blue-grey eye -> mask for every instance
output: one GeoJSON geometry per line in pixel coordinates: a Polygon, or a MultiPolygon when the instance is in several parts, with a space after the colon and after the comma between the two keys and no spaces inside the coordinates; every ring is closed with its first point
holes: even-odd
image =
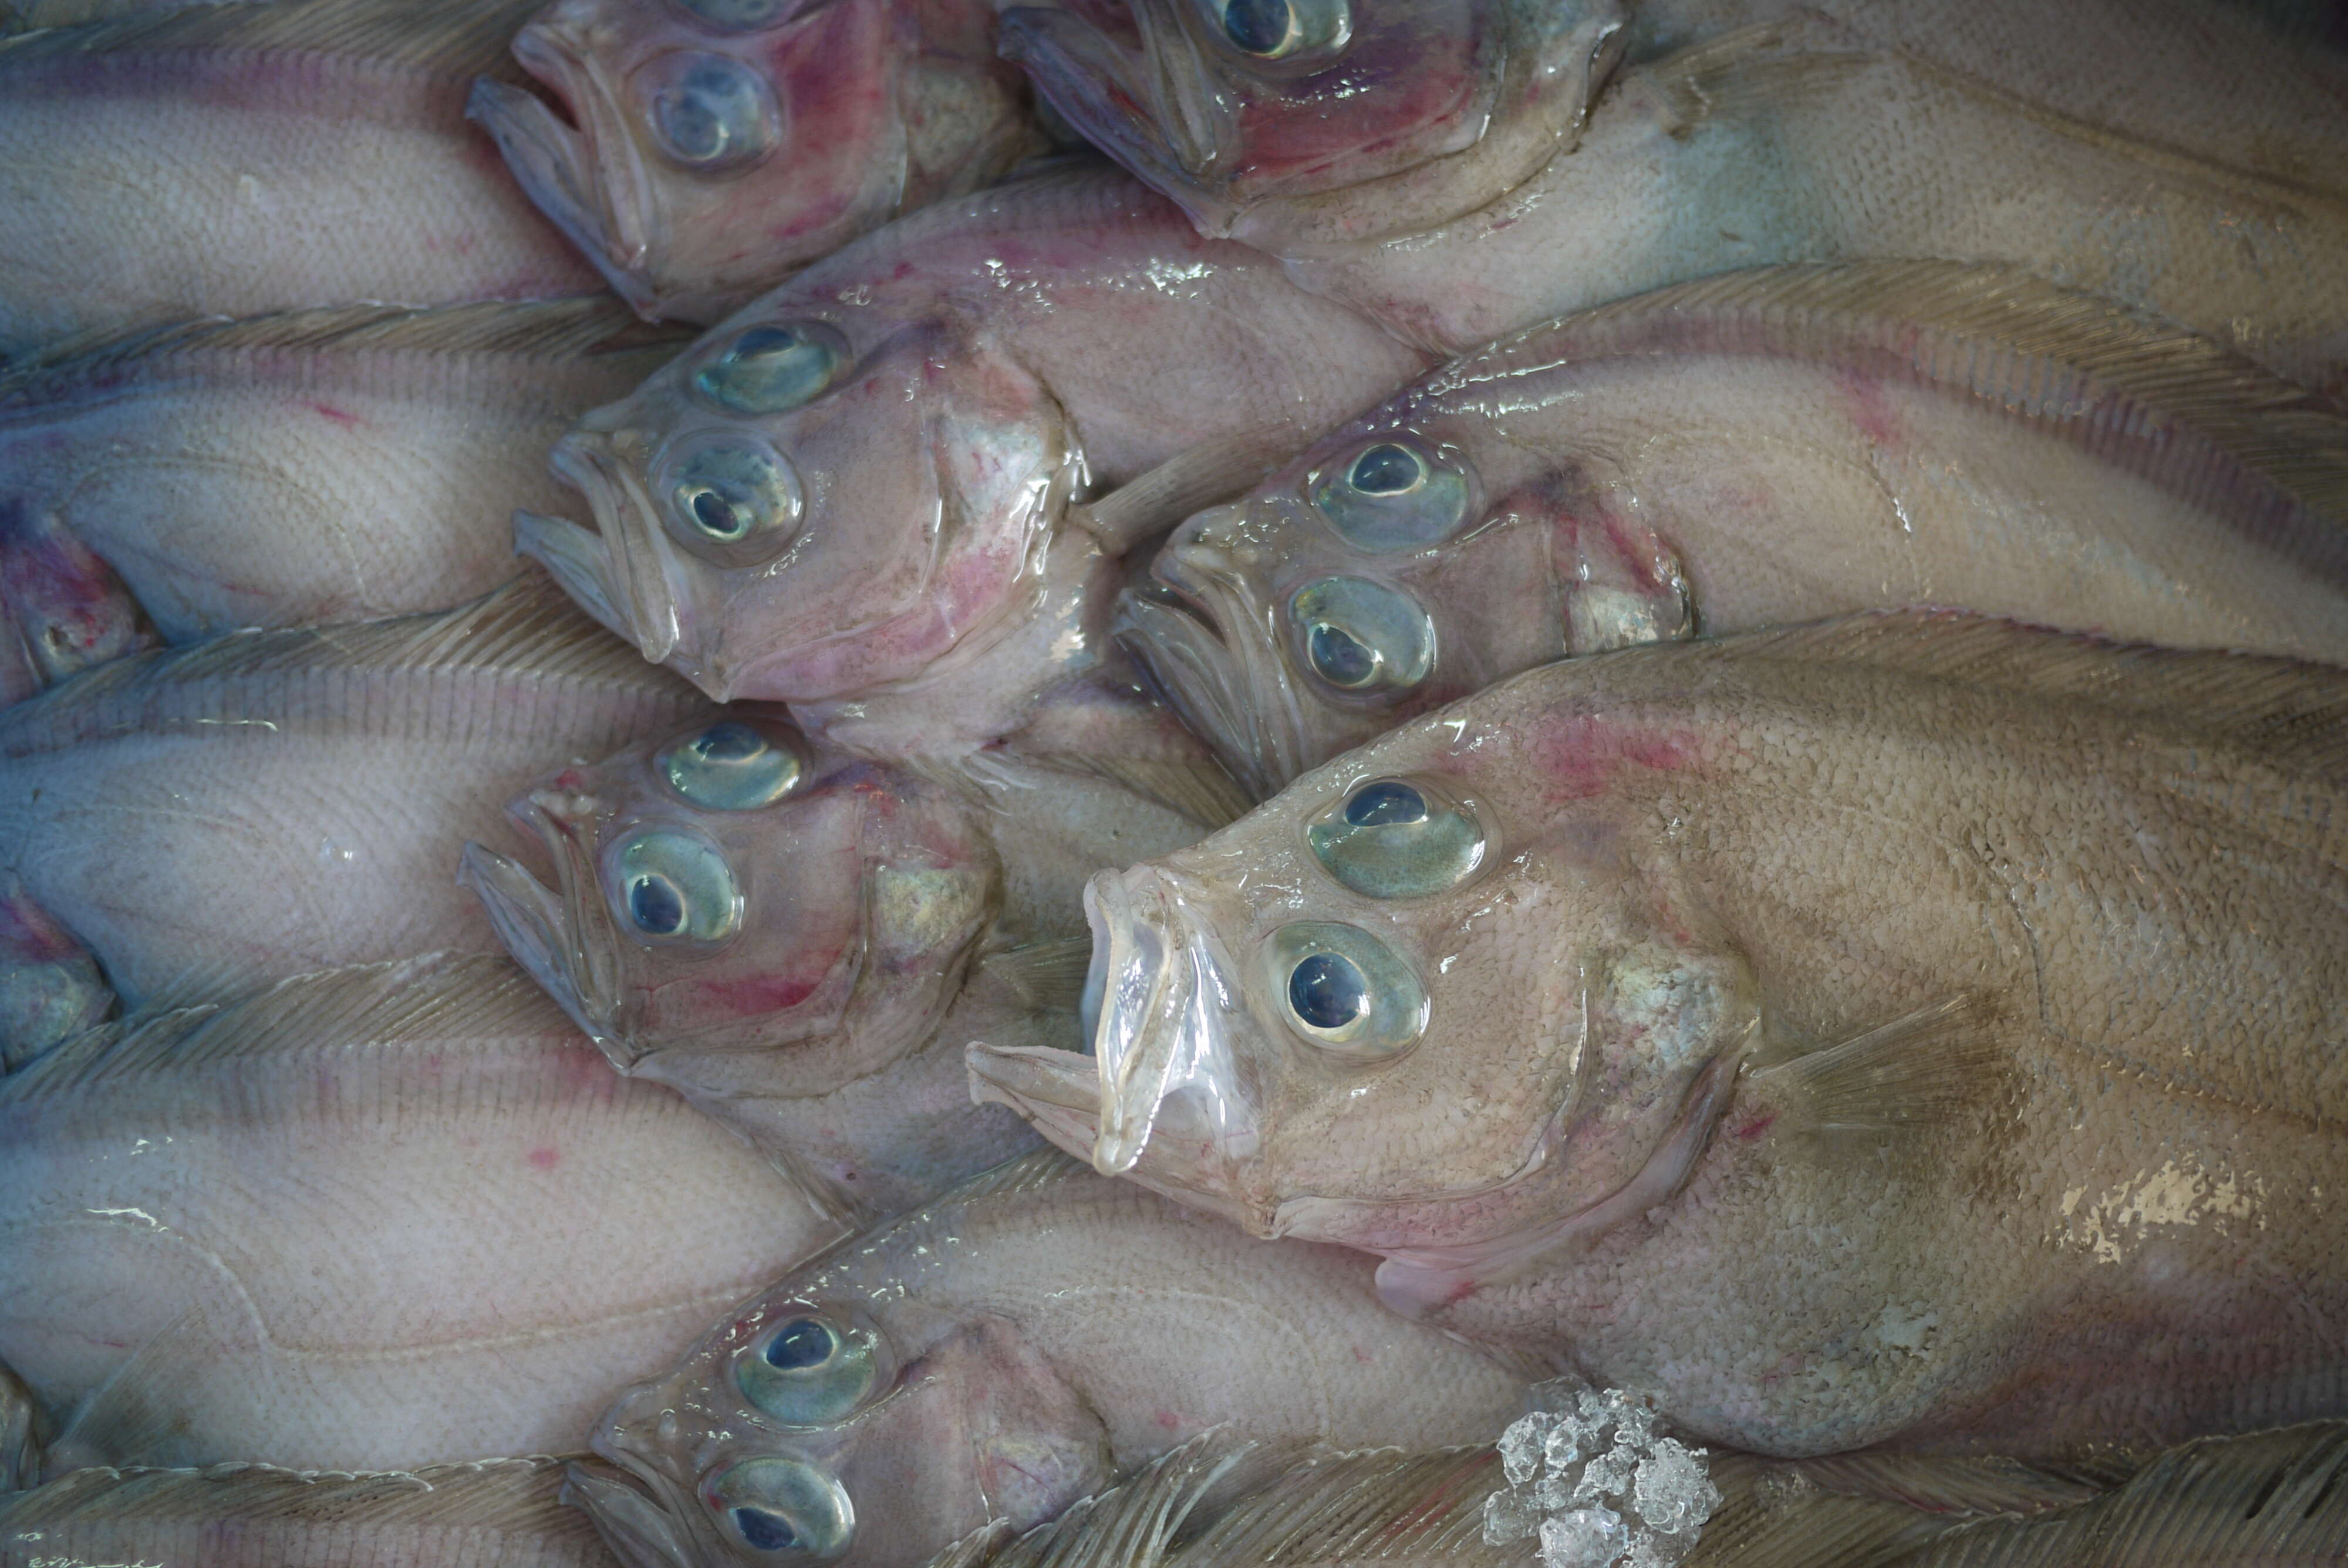
{"type": "Polygon", "coordinates": [[[851,356],[849,345],[839,331],[819,321],[752,326],[739,333],[717,356],[702,366],[693,378],[694,389],[709,401],[734,413],[767,416],[799,407],[827,391],[851,356]]]}
{"type": "Polygon", "coordinates": [[[1210,8],[1226,41],[1240,51],[1261,59],[1283,59],[1302,53],[1342,47],[1350,36],[1351,14],[1345,0],[1211,0],[1210,8]]]}
{"type": "Polygon", "coordinates": [[[1408,1049],[1423,1033],[1428,1018],[1428,999],[1414,968],[1382,940],[1357,927],[1334,922],[1292,923],[1272,933],[1265,950],[1267,977],[1276,988],[1288,1024],[1312,1044],[1337,1057],[1365,1062],[1390,1058],[1408,1049]]]}
{"type": "Polygon", "coordinates": [[[1433,790],[1403,780],[1385,779],[1361,784],[1336,807],[1308,825],[1305,835],[1317,860],[1344,886],[1368,897],[1387,898],[1417,897],[1461,885],[1485,862],[1486,835],[1478,815],[1433,790]]]}
{"type": "Polygon", "coordinates": [[[1292,597],[1288,614],[1300,633],[1305,662],[1319,679],[1344,692],[1384,694],[1407,692],[1425,681],[1436,657],[1433,621],[1411,597],[1387,585],[1360,578],[1329,578],[1311,583],[1292,597]]]}
{"type": "Polygon", "coordinates": [[[742,900],[736,879],[721,851],[696,834],[657,828],[640,831],[622,839],[610,853],[607,875],[618,919],[641,939],[656,944],[672,942],[711,943],[732,938],[741,924],[742,900]]]}
{"type": "Polygon", "coordinates": [[[880,1337],[868,1328],[839,1326],[809,1313],[787,1319],[736,1359],[735,1384],[752,1405],[777,1422],[791,1426],[819,1426],[839,1422],[858,1409],[878,1385],[881,1374],[880,1337]]]}
{"type": "Polygon", "coordinates": [[[806,769],[798,734],[788,727],[773,721],[726,719],[672,743],[658,753],[654,764],[670,790],[687,803],[716,811],[744,811],[766,808],[788,797],[799,784],[806,769]]]}
{"type": "Polygon", "coordinates": [[[852,1502],[838,1481],[802,1460],[762,1457],[737,1463],[704,1484],[704,1503],[724,1520],[733,1539],[758,1555],[795,1561],[829,1561],[845,1554],[852,1542],[855,1523],[852,1502]]]}
{"type": "Polygon", "coordinates": [[[773,25],[798,8],[802,0],[678,0],[687,13],[717,30],[726,32],[750,31],[773,25]]]}
{"type": "Polygon", "coordinates": [[[779,138],[779,115],[769,84],[749,67],[726,56],[678,51],[661,56],[641,67],[632,77],[632,87],[643,103],[654,142],[664,156],[700,173],[731,170],[760,160],[772,151],[779,138]]]}
{"type": "Polygon", "coordinates": [[[720,548],[733,553],[747,550],[771,554],[797,533],[804,507],[802,489],[790,466],[764,443],[738,437],[699,445],[668,461],[671,530],[688,545],[720,548]]]}
{"type": "Polygon", "coordinates": [[[1375,442],[1313,478],[1310,487],[1313,504],[1347,543],[1365,551],[1380,552],[1424,547],[1439,541],[1456,530],[1467,516],[1470,491],[1465,472],[1454,463],[1434,457],[1412,438],[1399,437],[1375,442]]]}

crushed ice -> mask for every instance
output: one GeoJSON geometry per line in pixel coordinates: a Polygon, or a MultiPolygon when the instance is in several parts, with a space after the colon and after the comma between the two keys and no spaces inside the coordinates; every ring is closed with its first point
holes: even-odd
{"type": "Polygon", "coordinates": [[[1483,1539],[1493,1546],[1537,1537],[1542,1568],[1672,1568],[1694,1550],[1703,1525],[1722,1500],[1704,1464],[1704,1452],[1658,1433],[1654,1413],[1620,1389],[1577,1392],[1566,1409],[1535,1411],[1509,1426],[1498,1443],[1507,1487],[1487,1498],[1483,1539]]]}

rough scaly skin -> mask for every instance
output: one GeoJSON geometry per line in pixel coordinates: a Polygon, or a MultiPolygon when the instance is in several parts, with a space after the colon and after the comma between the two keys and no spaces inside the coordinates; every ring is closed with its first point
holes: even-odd
{"type": "MultiPolygon", "coordinates": [[[[1516,678],[1304,776],[1252,816],[1193,848],[1096,884],[1097,936],[1127,953],[1144,926],[1178,956],[1200,950],[1241,1006],[1179,1013],[1184,970],[1111,966],[1111,993],[1158,1010],[1107,1009],[1098,1079],[1111,1083],[1180,1016],[1197,1088],[1124,1104],[1159,1118],[1136,1175],[1259,1231],[1342,1241],[1385,1255],[1381,1286],[1395,1303],[1470,1337],[1551,1350],[1598,1381],[1653,1395],[1677,1423],[1759,1452],[1814,1454],[1878,1443],[2059,1457],[2336,1413],[2348,1402],[2340,1149],[2343,913],[2336,827],[2343,677],[2328,668],[2220,654],[2130,650],[1959,617],[1910,616],[1570,661],[1516,678]],[[1426,1033],[1401,1056],[1346,1065],[1293,1032],[1258,953],[1271,931],[1299,918],[1354,922],[1404,957],[1432,998],[1426,1033]],[[1342,889],[1305,849],[1300,826],[1368,779],[1399,774],[1472,802],[1493,838],[1486,872],[1448,891],[1384,902],[1342,889]],[[1828,1102],[1785,1063],[1950,1001],[1976,1009],[1891,1049],[1883,1088],[1828,1102]],[[1221,1133],[1199,1114],[1198,1091],[1229,1108],[1221,1133]]],[[[1056,1142],[1088,1149],[1102,1098],[1091,1064],[974,1057],[982,1086],[1032,1110],[1056,1142]]]]}

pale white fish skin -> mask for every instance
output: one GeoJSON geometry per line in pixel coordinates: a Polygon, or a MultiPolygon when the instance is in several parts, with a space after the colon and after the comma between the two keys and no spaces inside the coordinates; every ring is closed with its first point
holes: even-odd
{"type": "Polygon", "coordinates": [[[257,1038],[265,1001],[231,1008],[198,1037],[122,1070],[44,1091],[36,1069],[0,1090],[6,1198],[0,1225],[0,1354],[61,1417],[163,1336],[119,1388],[140,1419],[65,1436],[51,1463],[258,1461],[320,1469],[386,1470],[487,1454],[575,1451],[615,1388],[668,1364],[712,1315],[836,1235],[796,1189],[741,1142],[664,1090],[620,1079],[551,1005],[501,959],[405,966],[386,1006],[420,988],[447,994],[449,1018],[399,1030],[371,1027],[380,1012],[257,1038]],[[110,1431],[150,1451],[108,1453],[110,1431]]]}
{"type": "Polygon", "coordinates": [[[1371,1293],[1369,1260],[1335,1248],[1256,1241],[1128,1184],[1107,1182],[1050,1153],[1032,1155],[788,1276],[724,1324],[669,1377],[629,1391],[614,1408],[594,1446],[655,1488],[675,1532],[705,1561],[735,1561],[721,1522],[695,1497],[701,1484],[743,1458],[781,1454],[807,1462],[844,1487],[858,1520],[848,1568],[911,1567],[994,1515],[1031,1525],[1206,1429],[1230,1422],[1234,1436],[1324,1441],[1335,1447],[1444,1444],[1488,1439],[1524,1409],[1524,1382],[1457,1341],[1386,1312],[1371,1293]],[[870,1324],[883,1369],[853,1412],[834,1424],[780,1428],[745,1399],[734,1378],[737,1360],[761,1355],[767,1332],[812,1310],[833,1324],[870,1324]]]}
{"type": "MultiPolygon", "coordinates": [[[[496,62],[460,52],[431,67],[335,50],[137,47],[60,56],[54,33],[29,35],[0,55],[0,208],[12,215],[0,245],[0,352],[79,332],[207,313],[238,314],[370,299],[416,303],[578,294],[596,288],[596,276],[520,194],[486,138],[465,123],[462,109],[471,74],[496,62]]],[[[176,15],[207,24],[232,8],[201,5],[176,15]]],[[[410,26],[422,31],[445,21],[408,9],[410,26]]]]}
{"type": "Polygon", "coordinates": [[[542,326],[590,340],[599,321],[609,337],[633,320],[616,302],[583,300],[556,303],[314,313],[159,333],[144,350],[135,341],[0,380],[0,473],[27,527],[63,528],[113,570],[164,639],[176,643],[226,630],[366,620],[458,605],[517,575],[510,547],[511,510],[554,505],[561,491],[543,471],[543,453],[578,413],[625,392],[669,352],[663,346],[591,353],[592,341],[550,350],[496,343],[489,334],[542,326]],[[469,323],[482,346],[407,346],[437,327],[455,340],[469,323]]]}
{"type": "Polygon", "coordinates": [[[154,1568],[615,1568],[582,1512],[561,1505],[561,1467],[555,1460],[517,1458],[380,1473],[324,1474],[243,1464],[179,1470],[89,1468],[0,1501],[0,1568],[56,1568],[63,1563],[136,1563],[154,1568]]]}
{"type": "Polygon", "coordinates": [[[31,897],[95,955],[126,1004],[212,999],[307,969],[444,948],[493,952],[497,941],[474,901],[453,884],[451,857],[469,835],[520,849],[499,807],[540,772],[685,723],[706,707],[684,683],[635,660],[541,586],[525,583],[465,610],[354,628],[252,633],[108,665],[0,713],[0,860],[31,897]],[[346,651],[438,636],[456,642],[424,661],[354,661],[346,651]],[[225,656],[242,667],[201,674],[225,656]]]}
{"type": "Polygon", "coordinates": [[[1520,326],[1687,278],[1767,263],[1904,255],[2019,263],[2051,280],[2158,313],[2290,375],[2336,388],[2348,327],[2348,197],[2334,173],[2322,188],[2119,137],[2052,113],[2026,113],[1998,82],[1970,79],[1900,51],[1840,48],[1831,28],[1787,23],[1787,45],[1767,47],[1688,88],[1666,82],[1672,61],[1625,74],[1596,102],[1578,146],[1497,202],[1424,232],[1354,248],[1261,239],[1287,254],[1295,282],[1364,311],[1409,340],[1457,353],[1520,326]]]}

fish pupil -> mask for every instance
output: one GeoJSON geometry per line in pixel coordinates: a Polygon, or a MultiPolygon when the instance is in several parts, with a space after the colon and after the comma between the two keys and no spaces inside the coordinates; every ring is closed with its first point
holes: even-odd
{"type": "Polygon", "coordinates": [[[798,1536],[788,1520],[768,1510],[742,1506],[732,1510],[732,1518],[744,1541],[754,1550],[767,1552],[791,1550],[798,1545],[798,1536]]]}
{"type": "Polygon", "coordinates": [[[1349,482],[1357,492],[1372,496],[1390,496],[1404,493],[1416,487],[1423,475],[1418,456],[1406,447],[1392,444],[1382,444],[1367,449],[1357,457],[1349,475],[1349,482]]]}
{"type": "Polygon", "coordinates": [[[772,1366],[782,1370],[804,1369],[822,1364],[832,1357],[837,1342],[831,1331],[822,1323],[806,1317],[788,1324],[769,1343],[763,1357],[772,1366]]]}
{"type": "Polygon", "coordinates": [[[1309,1026],[1321,1030],[1337,1030],[1361,1018],[1369,1009],[1366,983],[1360,970],[1351,961],[1336,954],[1322,953],[1309,956],[1299,962],[1291,973],[1289,987],[1290,1004],[1298,1017],[1309,1026]]]}
{"type": "Polygon", "coordinates": [[[1275,54],[1287,40],[1292,28],[1292,14],[1289,0],[1231,0],[1222,12],[1223,29],[1233,45],[1247,53],[1264,56],[1275,54]]]}
{"type": "Polygon", "coordinates": [[[711,159],[725,149],[726,130],[720,112],[697,93],[688,88],[685,92],[662,99],[663,130],[668,142],[682,155],[693,159],[711,159]]]}
{"type": "Polygon", "coordinates": [[[714,488],[703,488],[693,496],[690,505],[698,526],[713,536],[726,539],[739,538],[747,530],[747,525],[741,509],[735,503],[714,488]]]}
{"type": "Polygon", "coordinates": [[[1334,683],[1343,688],[1356,688],[1367,683],[1375,675],[1378,661],[1375,652],[1348,632],[1325,621],[1313,624],[1308,634],[1308,655],[1316,671],[1334,683]]]}
{"type": "Polygon", "coordinates": [[[639,928],[652,935],[666,936],[677,933],[685,927],[685,905],[677,888],[664,878],[648,874],[639,875],[630,886],[628,898],[629,916],[639,928]]]}
{"type": "Polygon", "coordinates": [[[1345,822],[1355,827],[1418,824],[1426,820],[1428,814],[1424,796],[1415,787],[1398,781],[1384,781],[1363,787],[1349,799],[1344,812],[1345,822]]]}

